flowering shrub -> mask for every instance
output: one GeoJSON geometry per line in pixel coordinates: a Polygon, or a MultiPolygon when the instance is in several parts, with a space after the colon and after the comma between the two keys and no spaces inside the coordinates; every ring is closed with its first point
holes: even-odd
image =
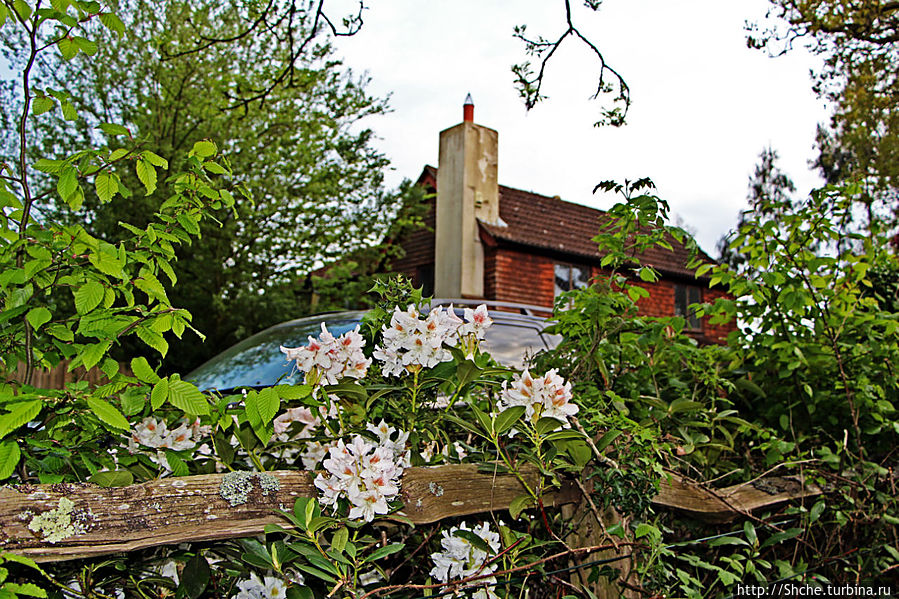
{"type": "Polygon", "coordinates": [[[377,514],[388,514],[390,509],[387,502],[395,499],[399,491],[399,480],[404,468],[409,462],[408,453],[404,447],[409,434],[400,432],[396,440],[391,440],[390,436],[395,430],[382,421],[380,425],[367,427],[379,436],[379,444],[369,442],[357,434],[348,445],[340,438],[331,449],[323,464],[329,475],[318,474],[314,483],[322,492],[321,504],[334,506],[340,498],[347,498],[351,505],[348,518],[372,521],[377,514]]]}
{"type": "Polygon", "coordinates": [[[305,374],[305,382],[312,385],[335,384],[344,377],[363,378],[372,360],[365,357],[362,351],[364,341],[359,333],[359,327],[342,335],[336,339],[327,330],[322,322],[322,332],[317,339],[309,337],[309,345],[298,348],[279,347],[289,360],[295,360],[297,368],[305,374]]]}
{"type": "Polygon", "coordinates": [[[527,369],[523,373],[515,375],[511,383],[504,381],[499,405],[500,409],[504,409],[515,406],[525,406],[525,418],[535,424],[542,417],[553,418],[559,421],[562,428],[570,428],[568,418],[578,412],[578,406],[572,402],[571,385],[559,376],[556,369],[552,369],[544,375],[534,378],[527,369]]]}
{"type": "MultiPolygon", "coordinates": [[[[442,582],[448,582],[453,579],[462,579],[472,576],[490,574],[498,568],[496,562],[488,563],[488,558],[500,551],[500,535],[490,530],[489,522],[483,522],[471,529],[463,522],[442,532],[441,551],[430,554],[434,565],[430,573],[436,579],[442,582]],[[471,534],[482,540],[479,547],[472,542],[471,534]],[[467,537],[461,535],[460,531],[471,533],[467,537]]],[[[479,589],[470,595],[474,599],[492,599],[498,597],[489,586],[479,589]]],[[[486,577],[479,581],[482,584],[496,583],[495,578],[486,577]]]]}

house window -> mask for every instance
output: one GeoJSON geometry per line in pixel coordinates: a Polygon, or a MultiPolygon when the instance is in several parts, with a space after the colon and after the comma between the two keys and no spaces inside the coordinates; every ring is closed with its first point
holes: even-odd
{"type": "Polygon", "coordinates": [[[567,264],[556,264],[554,270],[554,297],[558,297],[562,293],[576,289],[582,289],[589,286],[590,275],[589,268],[567,264]]]}
{"type": "Polygon", "coordinates": [[[685,318],[686,322],[686,329],[697,331],[701,329],[701,323],[695,312],[689,309],[689,305],[702,303],[702,295],[700,287],[676,284],[675,287],[675,315],[685,318]]]}

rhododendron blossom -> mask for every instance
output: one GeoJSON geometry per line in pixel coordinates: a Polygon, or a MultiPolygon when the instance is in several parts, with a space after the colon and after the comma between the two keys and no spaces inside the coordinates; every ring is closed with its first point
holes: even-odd
{"type": "Polygon", "coordinates": [[[336,384],[341,378],[348,377],[359,379],[364,378],[372,361],[363,354],[364,340],[359,332],[359,325],[335,339],[323,322],[321,326],[322,331],[318,338],[308,337],[309,342],[306,346],[295,348],[280,346],[280,350],[287,355],[288,360],[295,360],[297,369],[305,373],[304,382],[308,384],[336,384]]]}
{"type": "Polygon", "coordinates": [[[395,308],[389,325],[382,328],[382,345],[376,347],[373,356],[383,363],[383,374],[398,376],[425,368],[431,368],[442,362],[451,361],[452,355],[443,345],[458,346],[469,356],[473,355],[478,341],[484,337],[484,331],[492,322],[487,314],[486,305],[481,305],[476,310],[465,309],[466,323],[456,315],[451,304],[448,308],[438,307],[430,311],[424,319],[420,319],[421,313],[411,304],[405,311],[395,308]]]}
{"type": "MultiPolygon", "coordinates": [[[[447,582],[451,579],[461,579],[478,574],[490,574],[496,570],[497,562],[486,564],[489,556],[486,552],[475,546],[468,540],[455,534],[459,530],[471,531],[483,540],[496,554],[501,549],[499,534],[490,530],[489,523],[485,522],[471,529],[464,522],[442,532],[441,546],[442,551],[430,554],[434,565],[430,573],[433,577],[441,582],[447,582]]],[[[490,587],[479,589],[470,596],[476,599],[493,599],[497,597],[490,587]]],[[[495,578],[489,577],[472,584],[496,583],[495,578]]]]}
{"type": "Polygon", "coordinates": [[[283,579],[265,575],[261,581],[255,573],[251,573],[249,579],[240,582],[236,585],[240,590],[232,599],[282,599],[287,597],[287,587],[283,579]]]}
{"type": "Polygon", "coordinates": [[[571,384],[558,375],[556,369],[552,369],[543,376],[533,377],[527,369],[522,374],[516,374],[510,385],[507,381],[503,383],[499,406],[500,410],[515,406],[522,406],[526,408],[525,417],[532,422],[536,422],[540,417],[550,417],[562,421],[562,428],[569,428],[568,418],[578,412],[579,407],[572,402],[571,384]]]}
{"type": "Polygon", "coordinates": [[[377,445],[358,434],[347,445],[341,438],[329,451],[323,465],[329,475],[319,473],[313,482],[322,493],[321,504],[334,506],[342,496],[348,499],[351,506],[348,518],[370,521],[378,514],[385,514],[389,512],[388,502],[394,499],[399,493],[399,479],[409,460],[405,447],[408,433],[400,432],[394,440],[391,435],[397,430],[382,421],[379,425],[369,427],[379,438],[377,445]]]}
{"type": "Polygon", "coordinates": [[[210,427],[206,426],[200,426],[199,419],[192,421],[183,418],[178,427],[170,431],[165,421],[147,417],[133,428],[129,446],[133,452],[137,444],[159,449],[171,449],[177,451],[194,448],[197,442],[204,434],[208,434],[210,427]]]}

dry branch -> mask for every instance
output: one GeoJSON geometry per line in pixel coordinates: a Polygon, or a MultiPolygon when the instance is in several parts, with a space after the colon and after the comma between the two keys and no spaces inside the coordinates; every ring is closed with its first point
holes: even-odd
{"type": "MultiPolygon", "coordinates": [[[[221,474],[164,479],[120,488],[105,488],[90,484],[27,485],[0,489],[0,548],[28,556],[38,561],[57,561],[95,556],[181,542],[237,538],[261,533],[267,524],[289,524],[276,512],[291,509],[297,497],[316,495],[311,475],[304,471],[277,471],[269,473],[280,482],[280,490],[264,495],[256,483],[245,504],[232,506],[220,496],[221,474]],[[28,527],[33,517],[58,508],[62,497],[75,503],[71,519],[85,530],[53,544],[28,527]]],[[[475,465],[449,465],[429,468],[409,468],[404,472],[402,498],[406,506],[402,513],[417,524],[428,523],[446,518],[507,509],[512,500],[525,492],[514,476],[479,472],[475,465]]],[[[794,479],[768,478],[750,485],[719,490],[713,493],[680,481],[663,484],[654,504],[680,509],[705,519],[719,521],[739,516],[733,509],[750,510],[820,493],[816,487],[804,487],[794,479]]],[[[581,493],[571,484],[545,500],[546,505],[559,505],[579,501],[581,493]]],[[[536,472],[524,478],[536,478],[536,472]]]]}

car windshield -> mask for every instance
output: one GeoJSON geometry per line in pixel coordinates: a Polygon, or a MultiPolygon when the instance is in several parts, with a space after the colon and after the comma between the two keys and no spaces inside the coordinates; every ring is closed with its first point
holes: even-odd
{"type": "Polygon", "coordinates": [[[296,347],[307,345],[309,336],[316,337],[321,333],[321,323],[325,324],[330,332],[336,337],[354,328],[361,322],[363,311],[330,315],[319,315],[278,324],[248,338],[209,360],[185,377],[201,389],[212,389],[225,390],[243,386],[250,387],[266,386],[278,383],[295,384],[302,382],[303,374],[297,372],[292,362],[288,363],[285,354],[280,351],[279,346],[296,347]]]}
{"type": "MultiPolygon", "coordinates": [[[[355,328],[361,321],[364,312],[343,312],[334,314],[314,316],[278,324],[252,336],[228,349],[205,363],[184,378],[204,390],[215,389],[224,391],[240,387],[258,387],[279,384],[299,384],[303,376],[280,350],[278,346],[297,347],[307,345],[309,337],[318,337],[323,322],[335,337],[355,328]]],[[[544,321],[502,312],[491,312],[494,324],[486,330],[486,337],[481,347],[502,365],[522,369],[528,358],[545,349],[556,346],[558,341],[555,337],[541,333],[544,321]]]]}

